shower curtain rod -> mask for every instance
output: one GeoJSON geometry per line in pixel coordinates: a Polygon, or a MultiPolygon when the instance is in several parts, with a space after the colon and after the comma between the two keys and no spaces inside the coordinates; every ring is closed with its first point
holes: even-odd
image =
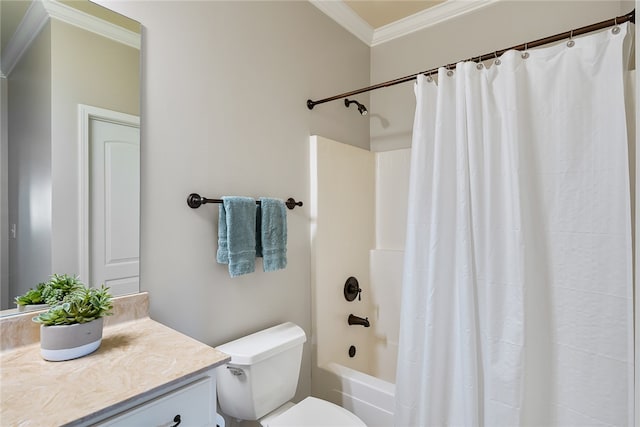
{"type": "MultiPolygon", "coordinates": [[[[635,9],[624,15],[593,24],[540,39],[478,56],[474,56],[466,60],[480,62],[491,59],[496,58],[509,50],[516,50],[521,51],[560,41],[564,39],[571,38],[616,25],[629,21],[635,24],[635,9]]],[[[456,63],[451,63],[444,66],[434,68],[421,72],[377,84],[315,101],[311,99],[307,100],[307,107],[311,110],[317,105],[362,93],[407,82],[414,80],[420,75],[431,75],[437,73],[439,68],[443,67],[449,69],[455,68],[456,63]]]]}

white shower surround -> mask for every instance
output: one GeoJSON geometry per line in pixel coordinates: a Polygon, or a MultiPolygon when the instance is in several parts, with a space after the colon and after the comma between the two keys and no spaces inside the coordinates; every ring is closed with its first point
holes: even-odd
{"type": "Polygon", "coordinates": [[[369,251],[374,243],[373,233],[374,225],[372,213],[374,209],[374,155],[365,150],[319,137],[311,137],[311,190],[309,208],[311,213],[312,315],[312,324],[314,344],[314,365],[322,366],[333,361],[357,369],[368,370],[368,366],[356,366],[355,361],[361,364],[367,361],[358,357],[351,359],[348,355],[349,346],[354,345],[358,348],[368,348],[372,339],[371,328],[347,325],[348,314],[372,318],[370,300],[367,295],[369,286],[369,251]],[[343,295],[344,283],[349,276],[355,276],[363,289],[361,301],[347,302],[343,295]]]}
{"type": "Polygon", "coordinates": [[[370,426],[387,426],[392,424],[399,321],[400,291],[404,241],[410,155],[409,149],[375,153],[320,137],[311,137],[311,217],[313,313],[313,349],[312,394],[340,405],[352,411],[370,426]],[[358,277],[362,290],[362,301],[347,302],[343,296],[344,281],[350,276],[358,277]],[[349,326],[345,320],[350,313],[369,318],[372,327],[349,326]],[[353,359],[348,356],[349,345],[355,345],[358,351],[353,359]]]}

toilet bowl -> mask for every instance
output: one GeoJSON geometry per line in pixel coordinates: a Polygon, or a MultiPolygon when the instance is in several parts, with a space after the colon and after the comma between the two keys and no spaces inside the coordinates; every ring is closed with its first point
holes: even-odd
{"type": "Polygon", "coordinates": [[[337,405],[314,397],[308,397],[297,404],[290,402],[296,391],[301,364],[303,345],[307,338],[301,327],[288,322],[255,333],[216,347],[221,351],[231,356],[231,361],[217,369],[217,391],[220,408],[224,414],[239,420],[257,420],[263,427],[367,427],[356,415],[337,405]]]}
{"type": "Polygon", "coordinates": [[[284,410],[272,415],[270,414],[259,420],[260,424],[264,427],[325,427],[329,426],[352,427],[366,427],[363,421],[349,411],[339,406],[324,400],[313,397],[308,397],[297,404],[292,404],[284,410]]]}

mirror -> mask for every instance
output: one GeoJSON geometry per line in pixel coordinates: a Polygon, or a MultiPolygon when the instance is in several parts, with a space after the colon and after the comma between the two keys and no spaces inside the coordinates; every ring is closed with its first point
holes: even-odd
{"type": "Polygon", "coordinates": [[[141,27],[139,23],[87,0],[0,0],[1,83],[0,210],[0,306],[3,315],[15,312],[14,298],[48,279],[53,273],[76,275],[86,284],[96,286],[105,283],[114,295],[138,292],[140,59],[141,27]]]}

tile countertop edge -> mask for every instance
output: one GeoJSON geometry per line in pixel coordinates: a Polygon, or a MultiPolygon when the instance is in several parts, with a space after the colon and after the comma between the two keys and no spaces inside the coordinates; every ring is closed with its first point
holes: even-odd
{"type": "Polygon", "coordinates": [[[131,409],[149,398],[154,398],[163,394],[163,389],[183,383],[229,361],[230,357],[214,348],[146,317],[105,327],[102,344],[96,352],[78,359],[62,362],[46,362],[40,356],[38,343],[0,353],[0,373],[3,385],[0,389],[3,424],[38,425],[42,422],[73,426],[91,422],[99,422],[123,410],[131,409]],[[8,372],[16,372],[22,376],[18,382],[8,372]],[[34,413],[32,419],[24,420],[21,414],[34,413]],[[65,384],[54,389],[55,393],[51,393],[55,384],[65,384]],[[87,394],[94,396],[92,400],[86,401],[87,394]],[[33,402],[43,402],[38,406],[33,406],[33,402]],[[88,389],[84,384],[92,384],[88,389]]]}

